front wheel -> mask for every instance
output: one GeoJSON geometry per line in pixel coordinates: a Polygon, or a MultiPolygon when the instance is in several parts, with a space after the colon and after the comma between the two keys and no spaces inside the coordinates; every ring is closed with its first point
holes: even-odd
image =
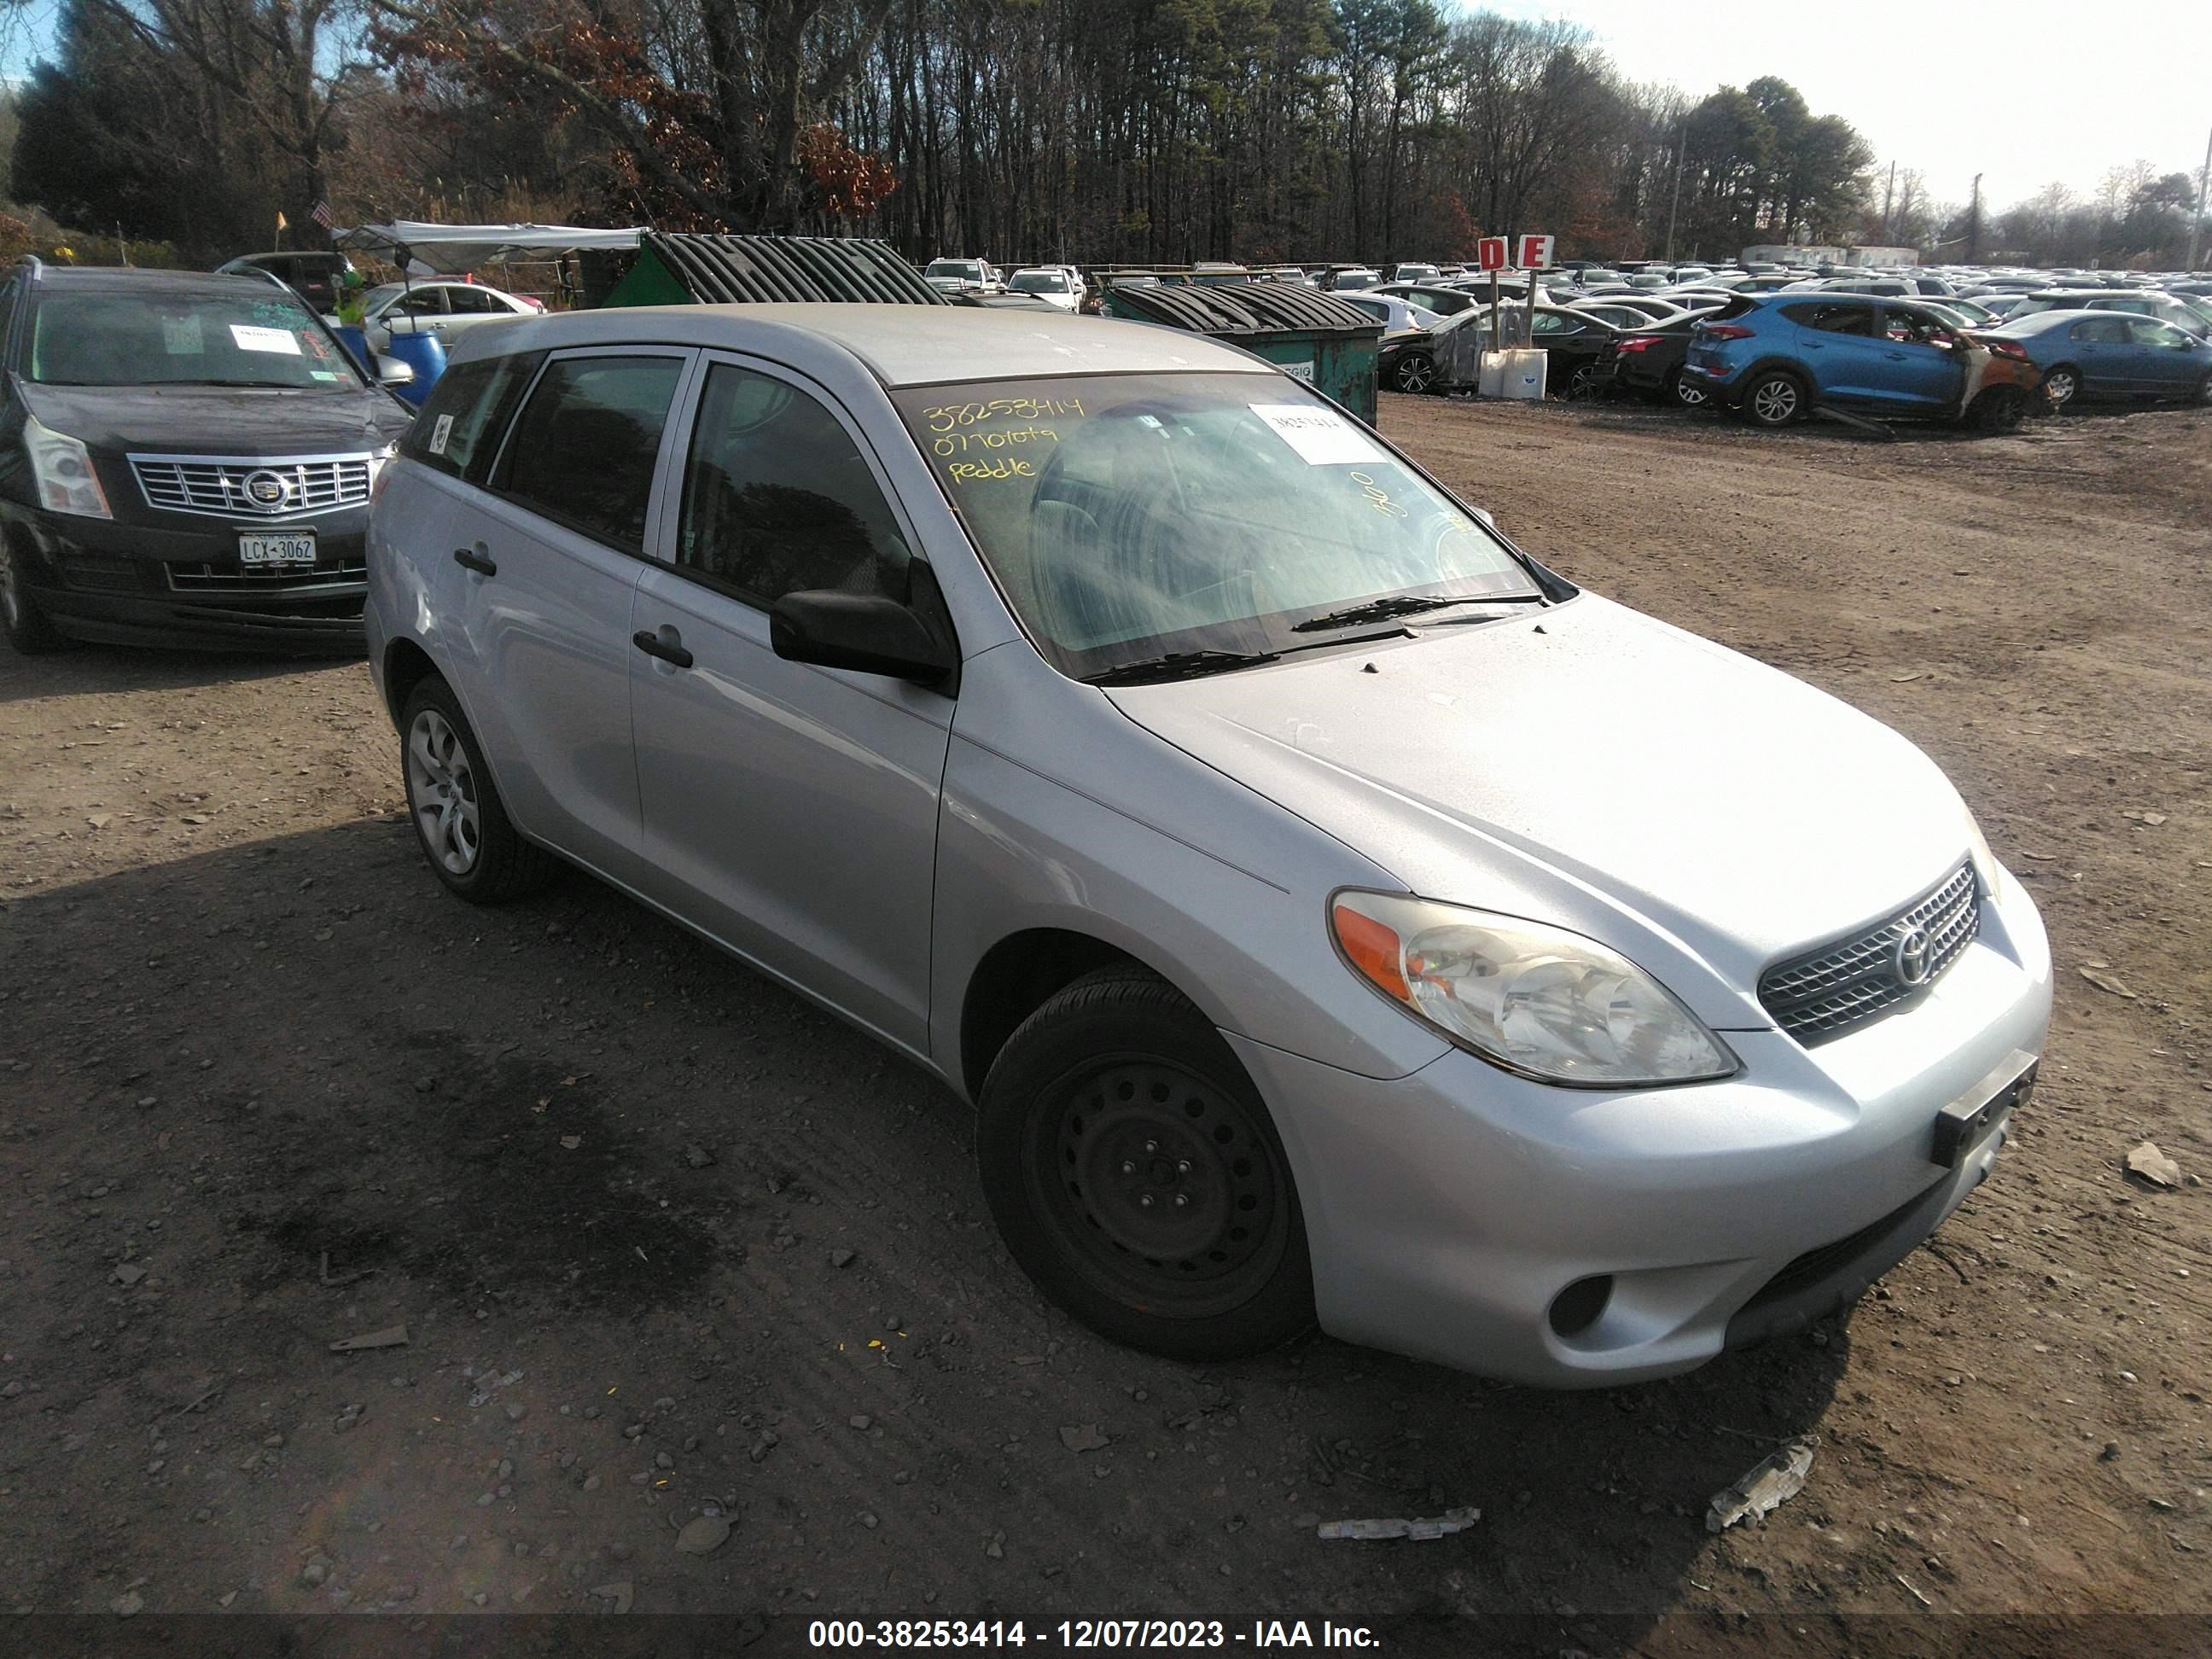
{"type": "Polygon", "coordinates": [[[2194,401],[2200,405],[2212,406],[2212,374],[2208,374],[2198,381],[2194,396],[2194,401]]]}
{"type": "Polygon", "coordinates": [[[1744,418],[1753,425],[1770,429],[1785,427],[1800,418],[1805,411],[1806,399],[1802,386],[1794,376],[1781,371],[1770,371],[1757,377],[1744,391],[1741,406],[1744,418]]]}
{"type": "Polygon", "coordinates": [[[1425,354],[1410,354],[1400,361],[1392,374],[1395,389],[1401,392],[1415,394],[1425,393],[1433,389],[1437,378],[1434,360],[1425,354]]]}
{"type": "Polygon", "coordinates": [[[1054,994],[1019,1027],[993,1064],[978,1103],[977,1158],[984,1193],[1011,1254],[1047,1295],[1096,1331],[1133,1347],[1176,1358],[1205,1361],[1250,1355],[1279,1345],[1310,1328],[1315,1319],[1311,1274],[1301,1212],[1288,1164],[1265,1104],[1214,1026],[1173,988],[1142,969],[1121,967],[1087,975],[1054,994]]]}
{"type": "Polygon", "coordinates": [[[0,625],[14,649],[23,655],[40,654],[61,649],[70,641],[52,626],[24,584],[14,551],[0,544],[0,625]]]}
{"type": "Polygon", "coordinates": [[[1670,373],[1662,394],[1666,400],[1676,407],[1686,409],[1704,409],[1710,403],[1710,395],[1701,385],[1691,380],[1679,367],[1670,373]]]}
{"type": "Polygon", "coordinates": [[[1978,431],[1994,434],[2013,432],[2020,427],[2026,410],[2026,397],[2015,386],[1998,386],[1984,391],[1977,398],[1968,416],[1978,431]]]}
{"type": "Polygon", "coordinates": [[[508,819],[476,738],[449,685],[434,675],[417,685],[407,701],[401,720],[404,774],[409,809],[423,853],[433,872],[451,892],[474,903],[498,903],[522,896],[544,884],[557,867],[550,854],[522,838],[508,819]]]}

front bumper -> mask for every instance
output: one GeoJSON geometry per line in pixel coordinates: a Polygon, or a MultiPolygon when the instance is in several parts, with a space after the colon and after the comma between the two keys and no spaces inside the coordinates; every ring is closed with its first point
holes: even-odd
{"type": "Polygon", "coordinates": [[[368,509],[358,505],[319,515],[312,522],[257,523],[209,519],[177,526],[84,518],[8,503],[0,512],[23,589],[57,629],[73,638],[105,643],[210,648],[246,648],[303,654],[358,654],[362,648],[362,615],[366,584],[363,547],[368,509]],[[318,538],[313,569],[266,574],[245,571],[237,557],[239,532],[311,530],[318,538]]]}
{"type": "Polygon", "coordinates": [[[2048,945],[2031,900],[2009,875],[1999,872],[1978,940],[1916,1004],[1810,1051],[1778,1030],[1725,1033],[1745,1069],[1719,1084],[1611,1093],[1559,1090],[1516,1079],[1457,1048],[1407,1078],[1364,1079],[1237,1036],[1230,1038],[1271,1106],[1300,1188],[1322,1328],[1344,1339],[1515,1381],[1551,1387],[1642,1381],[1692,1369],[1726,1348],[1794,1328],[1847,1303],[1929,1235],[1988,1174],[2008,1133],[2009,1101],[2000,1102],[1952,1167],[1935,1161],[1936,1120],[1944,1108],[2002,1091],[2043,1050],[2052,993],[2048,945]],[[1598,1293],[1561,1294],[1592,1279],[1607,1281],[1598,1293]]]}

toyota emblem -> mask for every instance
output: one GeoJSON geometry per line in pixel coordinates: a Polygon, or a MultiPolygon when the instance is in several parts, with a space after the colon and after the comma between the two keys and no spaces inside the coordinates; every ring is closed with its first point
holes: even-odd
{"type": "Polygon", "coordinates": [[[1929,976],[1929,939],[1924,929],[1916,926],[1908,927],[1897,940],[1893,949],[1893,964],[1899,981],[1908,988],[1923,985],[1929,976]]]}
{"type": "Polygon", "coordinates": [[[252,505],[264,510],[274,510],[284,505],[291,492],[286,479],[275,471],[262,469],[249,474],[243,482],[243,493],[252,505]]]}

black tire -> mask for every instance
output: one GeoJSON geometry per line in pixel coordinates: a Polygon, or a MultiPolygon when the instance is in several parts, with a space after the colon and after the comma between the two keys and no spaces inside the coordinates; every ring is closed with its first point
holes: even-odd
{"type": "Polygon", "coordinates": [[[2193,401],[2200,406],[2212,406],[2212,374],[2209,374],[2199,380],[2193,401]]]}
{"type": "Polygon", "coordinates": [[[410,818],[430,870],[452,893],[473,903],[496,904],[519,898],[543,887],[559,867],[552,855],[521,837],[508,820],[472,731],[447,683],[433,674],[421,682],[408,698],[400,720],[403,772],[410,818]]]}
{"type": "Polygon", "coordinates": [[[2000,434],[2013,432],[2021,424],[2026,407],[2026,398],[2019,388],[2008,386],[1990,388],[1978,395],[1968,417],[1978,430],[1987,434],[2000,434]]]}
{"type": "Polygon", "coordinates": [[[1208,1020],[1172,987],[1139,968],[1109,968],[1080,978],[1052,997],[1017,1029],[993,1064],[978,1102],[977,1162],[986,1196],[1009,1251],[1045,1294],[1095,1331],[1130,1346],[1177,1359],[1205,1361],[1248,1356],[1277,1346],[1310,1328],[1315,1319],[1310,1256],[1294,1182],[1268,1112],[1238,1061],[1208,1020]]]}
{"type": "Polygon", "coordinates": [[[1802,380],[1784,370],[1766,370],[1756,375],[1744,389],[1739,407],[1743,419],[1751,425],[1768,429],[1778,429],[1802,419],[1808,410],[1810,401],[1802,380]]]}
{"type": "Polygon", "coordinates": [[[1701,386],[1686,380],[1681,367],[1678,366],[1670,371],[1662,391],[1662,400],[1675,408],[1686,410],[1701,410],[1710,405],[1710,395],[1701,386]]]}
{"type": "Polygon", "coordinates": [[[1610,383],[1610,375],[1593,361],[1584,361],[1570,368],[1562,396],[1568,401],[1586,400],[1598,396],[1610,383]]]}
{"type": "Polygon", "coordinates": [[[46,654],[66,647],[71,642],[53,626],[21,582],[13,550],[0,544],[0,628],[16,653],[25,655],[46,654]]]}
{"type": "Polygon", "coordinates": [[[2077,367],[2070,363],[2054,366],[2045,373],[2042,384],[2042,392],[2052,410],[2063,411],[2078,400],[2081,394],[2081,376],[2077,367]]]}
{"type": "Polygon", "coordinates": [[[1416,395],[1426,393],[1435,389],[1437,378],[1434,359],[1429,354],[1415,352],[1402,357],[1395,367],[1392,377],[1394,390],[1416,395]]]}

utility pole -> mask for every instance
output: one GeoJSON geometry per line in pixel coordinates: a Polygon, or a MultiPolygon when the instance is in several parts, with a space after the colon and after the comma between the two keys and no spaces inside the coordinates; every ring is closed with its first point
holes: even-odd
{"type": "Polygon", "coordinates": [[[1984,175],[1978,173],[1973,179],[1973,186],[1968,227],[1967,263],[1972,264],[1979,262],[1982,226],[1981,208],[1981,182],[1984,175]]]}
{"type": "Polygon", "coordinates": [[[2205,162],[2200,170],[2199,188],[2195,212],[2192,216],[2185,270],[2193,272],[2196,267],[2200,228],[2206,212],[2208,179],[2212,179],[2212,135],[2209,135],[2205,162]]]}
{"type": "Polygon", "coordinates": [[[1893,159],[1885,191],[1885,201],[1883,218],[1883,240],[1886,246],[1893,241],[1892,228],[1892,213],[1894,194],[1897,163],[1893,159]]]}
{"type": "Polygon", "coordinates": [[[1686,138],[1683,127],[1678,124],[1678,141],[1672,200],[1664,257],[1670,262],[1674,257],[1686,138]]]}

